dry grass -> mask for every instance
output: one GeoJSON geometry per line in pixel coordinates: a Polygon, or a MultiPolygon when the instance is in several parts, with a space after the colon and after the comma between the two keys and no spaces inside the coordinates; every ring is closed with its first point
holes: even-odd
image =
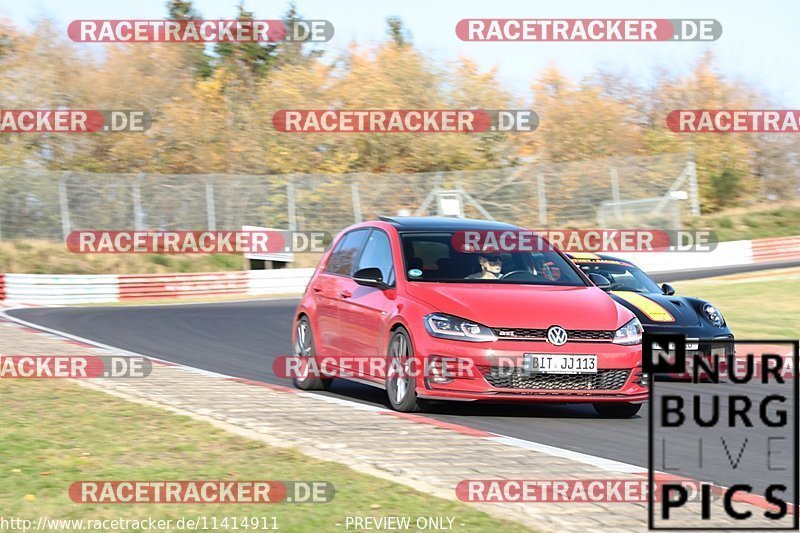
{"type": "MultiPolygon", "coordinates": [[[[242,256],[230,254],[198,255],[126,254],[77,254],[68,250],[65,244],[42,241],[25,240],[0,242],[0,272],[9,273],[76,274],[134,274],[229,271],[246,269],[246,261],[242,256]]],[[[301,267],[316,266],[321,254],[296,254],[292,267],[301,267]]]]}

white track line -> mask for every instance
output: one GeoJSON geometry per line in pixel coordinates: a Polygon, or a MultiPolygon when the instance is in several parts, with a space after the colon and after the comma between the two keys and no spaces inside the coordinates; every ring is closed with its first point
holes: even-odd
{"type": "Polygon", "coordinates": [[[497,434],[493,437],[488,437],[489,440],[510,446],[521,448],[571,460],[590,465],[609,471],[619,473],[644,474],[648,472],[647,468],[642,467],[604,458],[553,446],[497,434]]]}

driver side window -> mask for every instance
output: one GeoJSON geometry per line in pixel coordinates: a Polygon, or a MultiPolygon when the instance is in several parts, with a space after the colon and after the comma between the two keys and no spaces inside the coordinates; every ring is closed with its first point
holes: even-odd
{"type": "Polygon", "coordinates": [[[365,268],[378,268],[381,272],[384,282],[390,285],[394,285],[394,276],[393,259],[391,249],[391,244],[388,235],[384,232],[377,229],[373,229],[367,241],[356,268],[358,270],[365,268]]]}
{"type": "Polygon", "coordinates": [[[344,276],[351,276],[354,271],[354,265],[369,231],[368,229],[356,229],[344,235],[332,253],[324,270],[327,273],[336,274],[344,276]]]}

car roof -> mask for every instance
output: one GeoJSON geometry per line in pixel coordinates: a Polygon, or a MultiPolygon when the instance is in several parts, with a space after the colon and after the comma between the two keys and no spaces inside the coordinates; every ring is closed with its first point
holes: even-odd
{"type": "Polygon", "coordinates": [[[509,224],[495,221],[447,217],[434,217],[394,216],[390,217],[382,216],[379,220],[391,224],[399,231],[449,231],[472,230],[518,230],[523,228],[509,224]]]}
{"type": "Polygon", "coordinates": [[[601,258],[601,259],[613,261],[617,261],[630,264],[634,265],[633,264],[630,260],[613,256],[606,254],[598,254],[601,258]]]}
{"type": "Polygon", "coordinates": [[[587,253],[583,253],[567,252],[567,256],[578,261],[582,260],[598,258],[601,260],[619,262],[632,265],[637,268],[635,264],[631,261],[627,259],[617,257],[606,254],[587,253]],[[594,256],[591,258],[586,256],[594,256]]]}

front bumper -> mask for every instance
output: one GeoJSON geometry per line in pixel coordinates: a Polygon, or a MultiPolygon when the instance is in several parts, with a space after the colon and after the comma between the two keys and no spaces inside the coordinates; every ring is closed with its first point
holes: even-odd
{"type": "Polygon", "coordinates": [[[570,342],[558,347],[545,342],[500,340],[489,343],[475,343],[437,339],[425,334],[424,341],[416,345],[416,354],[427,362],[432,359],[443,358],[465,362],[472,371],[451,373],[448,380],[429,375],[419,378],[417,385],[417,396],[432,399],[470,401],[508,401],[570,403],[619,402],[645,402],[648,396],[646,381],[642,376],[642,345],[622,346],[607,342],[570,342]],[[521,368],[524,353],[587,355],[597,355],[598,372],[594,374],[530,374],[521,368]]]}

